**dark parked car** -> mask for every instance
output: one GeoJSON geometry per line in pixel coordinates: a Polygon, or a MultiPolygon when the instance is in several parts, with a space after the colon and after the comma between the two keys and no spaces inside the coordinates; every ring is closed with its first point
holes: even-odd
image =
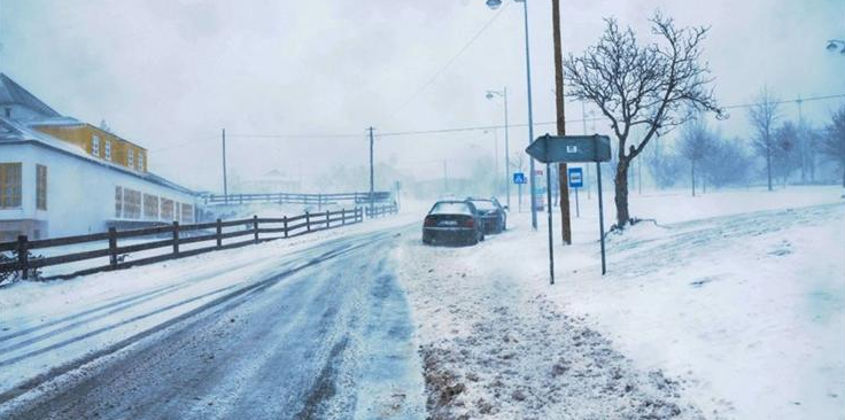
{"type": "Polygon", "coordinates": [[[442,243],[447,244],[465,244],[472,245],[484,240],[483,223],[475,206],[470,201],[452,200],[437,201],[425,218],[422,233],[423,243],[428,244],[442,243]]]}
{"type": "Polygon", "coordinates": [[[505,209],[501,205],[496,198],[484,199],[468,198],[468,201],[474,204],[481,218],[484,225],[484,229],[485,233],[500,233],[507,229],[507,215],[505,209]]]}

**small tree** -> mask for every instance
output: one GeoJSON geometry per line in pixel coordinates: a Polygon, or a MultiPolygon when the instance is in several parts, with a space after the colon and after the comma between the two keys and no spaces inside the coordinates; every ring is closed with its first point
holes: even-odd
{"type": "Polygon", "coordinates": [[[701,63],[701,45],[708,31],[706,27],[676,27],[672,19],[656,13],[651,19],[653,35],[657,38],[656,42],[640,45],[630,27],[623,31],[614,19],[606,19],[605,31],[597,45],[588,48],[580,57],[570,55],[564,62],[568,93],[571,98],[593,102],[609,121],[616,141],[618,162],[615,173],[615,201],[617,213],[617,226],[624,227],[630,220],[628,205],[628,171],[632,162],[652,139],[691,119],[695,114],[704,111],[712,111],[722,115],[708,86],[711,82],[709,68],[701,63]],[[643,134],[633,139],[631,130],[638,126],[644,127],[643,134]]]}
{"type": "Polygon", "coordinates": [[[681,156],[682,156],[690,162],[691,188],[693,198],[696,192],[696,186],[695,182],[696,176],[696,165],[703,160],[712,149],[712,136],[704,122],[700,120],[692,120],[684,129],[679,146],[681,156]]]}
{"type": "Polygon", "coordinates": [[[657,187],[663,189],[673,186],[677,181],[683,171],[682,162],[675,152],[671,151],[663,151],[660,143],[656,143],[651,152],[646,154],[646,161],[651,175],[657,187]]]}
{"type": "Polygon", "coordinates": [[[781,181],[785,185],[791,173],[800,166],[801,160],[800,152],[798,147],[799,137],[799,132],[796,126],[788,120],[775,130],[774,137],[774,146],[772,151],[773,169],[774,175],[781,177],[781,181]]]}
{"type": "Polygon", "coordinates": [[[765,159],[767,176],[768,190],[772,192],[772,160],[775,149],[775,142],[774,135],[775,125],[778,118],[778,102],[769,94],[768,90],[764,88],[762,92],[758,95],[756,103],[749,110],[749,117],[757,134],[753,138],[753,144],[755,149],[758,154],[765,159]]]}
{"type": "Polygon", "coordinates": [[[747,179],[751,163],[750,158],[739,139],[728,140],[714,135],[709,152],[701,162],[702,171],[707,180],[715,187],[721,187],[726,185],[744,183],[747,179]]]}
{"type": "Polygon", "coordinates": [[[825,135],[821,141],[822,151],[829,158],[839,164],[843,172],[842,186],[845,187],[845,104],[840,109],[833,114],[831,124],[827,127],[825,135]]]}

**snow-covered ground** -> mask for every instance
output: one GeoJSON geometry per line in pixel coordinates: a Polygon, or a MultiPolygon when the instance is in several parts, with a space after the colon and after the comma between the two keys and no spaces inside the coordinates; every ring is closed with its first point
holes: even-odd
{"type": "MultiPolygon", "coordinates": [[[[721,418],[845,418],[845,218],[845,204],[839,187],[797,187],[779,191],[731,190],[693,198],[681,191],[631,196],[632,216],[658,221],[639,224],[620,236],[610,235],[608,242],[608,275],[600,276],[596,199],[581,200],[581,218],[574,219],[574,246],[563,247],[556,236],[556,285],[549,285],[545,214],[540,219],[540,230],[532,231],[527,213],[510,215],[512,229],[473,248],[433,248],[420,245],[419,238],[409,237],[396,252],[403,268],[400,275],[412,305],[429,391],[429,410],[450,417],[466,414],[471,417],[606,418],[646,415],[721,418]]],[[[612,224],[612,195],[608,194],[606,220],[612,224]]]]}

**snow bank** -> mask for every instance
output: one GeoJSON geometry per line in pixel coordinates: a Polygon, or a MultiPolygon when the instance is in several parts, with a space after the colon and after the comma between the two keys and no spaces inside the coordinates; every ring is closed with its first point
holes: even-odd
{"type": "Polygon", "coordinates": [[[399,257],[410,266],[402,277],[414,308],[422,354],[437,375],[429,380],[444,382],[446,392],[432,391],[429,407],[447,406],[449,415],[508,417],[614,417],[645,414],[638,407],[677,407],[681,416],[748,418],[843,418],[845,414],[845,250],[845,206],[836,187],[808,187],[774,191],[725,191],[694,198],[681,194],[631,195],[633,216],[658,220],[635,225],[622,236],[610,235],[608,242],[608,275],[601,277],[595,200],[582,200],[581,218],[574,220],[574,246],[555,246],[557,284],[549,286],[545,213],[537,232],[531,231],[528,213],[511,215],[511,230],[475,248],[423,248],[414,237],[408,240],[399,257]],[[582,369],[593,362],[591,374],[603,380],[550,377],[559,356],[582,369]],[[588,330],[600,337],[589,342],[597,351],[617,355],[607,360],[574,347],[573,332],[588,330]],[[612,378],[622,375],[618,383],[635,384],[639,391],[622,397],[612,378]],[[571,398],[559,390],[564,383],[576,390],[571,398]],[[672,385],[650,381],[659,374],[672,385]],[[592,394],[593,386],[606,390],[592,394]]]}

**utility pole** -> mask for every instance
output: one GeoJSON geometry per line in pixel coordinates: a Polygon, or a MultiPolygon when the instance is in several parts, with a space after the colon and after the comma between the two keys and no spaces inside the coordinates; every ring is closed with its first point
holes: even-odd
{"type": "MultiPolygon", "coordinates": [[[[555,91],[557,116],[556,120],[558,135],[562,136],[566,135],[565,118],[564,84],[563,81],[562,46],[560,22],[560,0],[552,0],[553,35],[554,41],[555,79],[556,88],[555,91]]],[[[570,245],[572,241],[571,223],[570,216],[569,189],[567,177],[568,168],[566,163],[560,163],[558,169],[558,176],[560,192],[560,201],[562,240],[566,245],[570,245]]]]}
{"type": "MultiPolygon", "coordinates": [[[[524,0],[523,5],[525,40],[526,74],[527,84],[528,117],[529,141],[529,145],[534,141],[533,122],[533,114],[532,95],[530,61],[529,36],[528,13],[527,7],[528,1],[524,0]]],[[[538,226],[537,219],[536,186],[536,177],[534,159],[529,156],[529,168],[530,172],[529,177],[530,187],[532,227],[536,231],[538,226]]]]}
{"type": "MultiPolygon", "coordinates": [[[[588,196],[588,200],[592,199],[591,198],[591,191],[590,193],[591,188],[589,178],[590,180],[590,165],[585,165],[586,175],[584,181],[586,188],[588,196]]],[[[582,134],[587,136],[587,125],[585,109],[585,101],[581,101],[582,121],[582,134]]],[[[576,192],[577,195],[577,189],[576,192]]]]}
{"type": "Polygon", "coordinates": [[[373,157],[374,141],[373,132],[374,128],[372,126],[368,128],[369,134],[369,162],[370,170],[369,185],[370,217],[373,217],[374,213],[374,168],[373,157]]]}
{"type": "Polygon", "coordinates": [[[507,204],[509,210],[511,205],[510,192],[511,188],[510,171],[509,153],[508,114],[507,86],[505,86],[503,90],[504,107],[505,129],[505,179],[507,199],[507,204]]]}
{"type": "Polygon", "coordinates": [[[226,152],[226,132],[224,127],[222,130],[222,155],[223,173],[224,195],[224,202],[228,203],[228,194],[227,175],[226,152]]]}
{"type": "Polygon", "coordinates": [[[448,181],[447,160],[443,159],[443,167],[444,187],[444,195],[448,194],[449,186],[448,181]]]}

